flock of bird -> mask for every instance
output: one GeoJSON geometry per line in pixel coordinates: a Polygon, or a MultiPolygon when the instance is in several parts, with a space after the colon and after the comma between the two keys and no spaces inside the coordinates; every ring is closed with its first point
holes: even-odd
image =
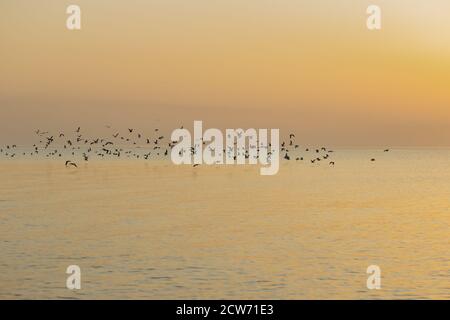
{"type": "MultiPolygon", "coordinates": [[[[62,132],[56,135],[47,131],[35,130],[37,141],[31,148],[25,149],[18,148],[16,144],[0,147],[0,155],[9,158],[16,158],[21,156],[40,157],[64,160],[66,167],[78,167],[75,159],[86,161],[96,158],[127,158],[148,160],[152,159],[163,159],[169,157],[171,150],[177,143],[168,139],[156,128],[151,136],[145,136],[132,128],[128,128],[124,134],[119,131],[113,131],[110,126],[105,126],[112,132],[106,137],[88,137],[82,133],[80,126],[70,134],[62,132]],[[66,160],[68,156],[71,160],[66,160]]],[[[313,164],[327,161],[330,166],[335,166],[335,161],[330,158],[334,151],[325,147],[315,148],[301,148],[299,144],[295,144],[295,135],[291,133],[287,141],[282,141],[280,149],[280,155],[284,160],[307,161],[313,164]]],[[[244,155],[247,160],[251,156],[248,149],[238,150],[234,153],[236,142],[235,147],[228,150],[223,149],[223,154],[233,152],[232,158],[236,159],[236,155],[244,155]]],[[[196,154],[199,146],[195,145],[188,150],[181,150],[180,154],[188,151],[192,155],[196,154]]],[[[266,154],[269,159],[273,150],[269,150],[272,144],[268,143],[266,154]]],[[[260,151],[259,147],[250,145],[249,147],[257,149],[255,158],[259,157],[260,151]]],[[[376,161],[373,157],[370,161],[376,161]]],[[[389,148],[383,151],[388,152],[389,148]]],[[[212,148],[210,152],[215,152],[212,148]]]]}

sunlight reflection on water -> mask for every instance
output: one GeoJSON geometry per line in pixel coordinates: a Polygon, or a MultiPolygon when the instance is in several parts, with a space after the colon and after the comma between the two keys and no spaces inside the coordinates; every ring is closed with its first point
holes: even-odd
{"type": "Polygon", "coordinates": [[[339,150],[334,156],[336,167],[296,162],[282,163],[279,174],[271,177],[260,176],[256,166],[180,167],[165,162],[99,161],[80,165],[78,170],[66,169],[63,163],[52,161],[0,161],[0,298],[90,298],[185,299],[204,298],[227,299],[398,298],[450,298],[450,258],[448,253],[450,228],[450,150],[439,150],[394,150],[387,155],[378,150],[339,150]],[[65,288],[66,266],[76,264],[82,268],[82,290],[73,292],[65,288]],[[382,272],[382,290],[370,291],[366,288],[366,267],[372,264],[380,265],[382,272]],[[368,161],[372,156],[378,158],[374,164],[368,161]]]}

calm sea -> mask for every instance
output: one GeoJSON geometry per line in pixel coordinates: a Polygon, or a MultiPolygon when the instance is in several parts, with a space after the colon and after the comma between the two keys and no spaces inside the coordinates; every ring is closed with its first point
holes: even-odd
{"type": "Polygon", "coordinates": [[[79,168],[66,168],[63,160],[0,160],[0,298],[105,299],[113,298],[162,299],[323,299],[450,298],[450,149],[395,149],[385,153],[381,150],[336,150],[333,156],[334,168],[323,161],[319,164],[297,161],[283,162],[276,176],[259,176],[259,166],[177,166],[161,161],[105,161],[79,162],[79,168]],[[66,267],[73,264],[81,267],[82,290],[71,291],[66,288],[66,267]],[[378,265],[381,270],[381,290],[367,290],[368,265],[378,265]]]}

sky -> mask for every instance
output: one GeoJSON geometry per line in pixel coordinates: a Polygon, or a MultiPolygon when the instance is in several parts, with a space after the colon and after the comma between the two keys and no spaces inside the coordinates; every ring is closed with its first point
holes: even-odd
{"type": "Polygon", "coordinates": [[[298,140],[308,144],[335,146],[450,146],[450,2],[446,0],[340,0],[94,0],[38,0],[0,0],[0,143],[25,143],[35,129],[56,130],[71,130],[80,125],[93,134],[106,125],[122,128],[137,127],[150,132],[156,126],[169,131],[182,125],[191,128],[194,120],[203,120],[204,127],[231,128],[280,128],[282,134],[295,132],[298,140]],[[382,11],[382,30],[371,31],[366,28],[366,8],[371,4],[379,5],[382,11]],[[66,7],[75,3],[81,7],[81,30],[71,31],[66,28],[66,7]]]}

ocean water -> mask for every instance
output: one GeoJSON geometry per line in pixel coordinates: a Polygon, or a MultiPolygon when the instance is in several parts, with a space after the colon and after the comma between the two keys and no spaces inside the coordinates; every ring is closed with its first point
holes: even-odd
{"type": "Polygon", "coordinates": [[[284,161],[276,176],[259,176],[259,166],[176,166],[164,161],[137,161],[129,160],[80,162],[78,169],[64,167],[64,160],[0,160],[0,299],[87,299],[317,299],[450,299],[450,149],[395,149],[385,153],[381,150],[336,150],[332,157],[336,164],[284,161]],[[65,270],[70,264],[81,267],[81,290],[67,290],[65,270]],[[368,265],[378,265],[381,270],[381,290],[369,290],[366,286],[368,265]]]}

